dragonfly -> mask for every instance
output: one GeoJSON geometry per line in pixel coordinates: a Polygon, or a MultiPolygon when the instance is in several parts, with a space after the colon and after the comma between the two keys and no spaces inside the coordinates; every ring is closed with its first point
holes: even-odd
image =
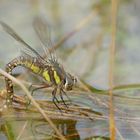
{"type": "MultiPolygon", "coordinates": [[[[19,43],[20,43],[21,49],[21,55],[20,55],[8,63],[5,68],[6,72],[12,75],[12,73],[13,69],[19,66],[21,66],[42,78],[45,83],[39,85],[41,86],[35,89],[40,89],[44,88],[53,87],[52,94],[52,100],[58,109],[60,109],[57,104],[59,102],[56,95],[58,94],[65,105],[66,105],[63,98],[64,93],[66,96],[66,92],[73,89],[73,88],[76,84],[77,80],[77,78],[76,78],[64,69],[63,65],[59,63],[57,57],[53,54],[55,53],[50,51],[50,48],[53,48],[50,36],[50,29],[48,24],[44,19],[40,17],[36,17],[33,22],[33,27],[43,47],[45,54],[41,54],[23,40],[11,27],[4,22],[0,20],[0,24],[3,30],[13,38],[19,43]]],[[[7,93],[6,102],[6,106],[10,107],[13,103],[14,92],[13,85],[12,81],[6,77],[5,78],[6,87],[7,93]]]]}

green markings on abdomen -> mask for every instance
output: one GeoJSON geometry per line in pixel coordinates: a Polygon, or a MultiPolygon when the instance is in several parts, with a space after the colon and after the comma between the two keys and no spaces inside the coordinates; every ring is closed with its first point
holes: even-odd
{"type": "Polygon", "coordinates": [[[51,80],[50,76],[48,72],[48,70],[47,70],[42,73],[42,74],[46,81],[51,82],[51,80]]]}
{"type": "Polygon", "coordinates": [[[59,76],[55,70],[53,71],[54,77],[56,84],[60,84],[61,81],[59,76]]]}
{"type": "Polygon", "coordinates": [[[36,59],[31,59],[33,60],[29,59],[30,60],[26,59],[21,62],[22,64],[33,72],[37,74],[40,74],[42,70],[37,64],[36,59]]]}
{"type": "Polygon", "coordinates": [[[41,70],[37,65],[36,67],[33,63],[30,68],[34,73],[39,73],[40,69],[41,70]]]}

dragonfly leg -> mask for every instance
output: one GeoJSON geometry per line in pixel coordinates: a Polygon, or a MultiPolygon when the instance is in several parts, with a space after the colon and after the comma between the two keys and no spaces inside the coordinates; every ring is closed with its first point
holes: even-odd
{"type": "Polygon", "coordinates": [[[72,102],[70,98],[63,89],[61,89],[62,93],[66,96],[70,103],[72,104],[72,102]]]}
{"type": "MultiPolygon", "coordinates": [[[[40,85],[36,85],[39,87],[34,88],[31,92],[31,96],[33,96],[34,92],[40,89],[47,88],[51,86],[46,84],[42,84],[40,85]]],[[[27,106],[29,106],[31,102],[29,99],[27,102],[27,106]]],[[[32,86],[36,84],[30,84],[32,85],[28,88],[31,90],[32,86]]],[[[25,96],[26,96],[26,95],[25,94],[25,96]]]]}
{"type": "Polygon", "coordinates": [[[31,92],[32,97],[33,96],[34,92],[40,89],[47,88],[50,86],[46,85],[42,84],[44,85],[39,85],[39,87],[34,88],[31,92]]]}
{"type": "Polygon", "coordinates": [[[59,92],[60,96],[60,97],[65,106],[68,108],[68,107],[64,100],[63,96],[62,92],[63,93],[61,89],[60,90],[60,94],[59,92]]]}
{"type": "Polygon", "coordinates": [[[58,99],[56,98],[57,88],[56,86],[55,88],[52,92],[53,99],[52,100],[56,107],[61,111],[60,107],[56,104],[58,103],[59,103],[58,99]],[[56,103],[56,102],[57,102],[57,103],[56,103]]]}
{"type": "MultiPolygon", "coordinates": [[[[30,84],[28,88],[29,91],[32,91],[32,88],[36,87],[35,88],[43,87],[47,84],[30,84]]],[[[47,87],[47,86],[46,85],[46,87],[47,87]]]]}
{"type": "Polygon", "coordinates": [[[28,88],[28,89],[30,92],[34,84],[30,84],[28,88]]]}

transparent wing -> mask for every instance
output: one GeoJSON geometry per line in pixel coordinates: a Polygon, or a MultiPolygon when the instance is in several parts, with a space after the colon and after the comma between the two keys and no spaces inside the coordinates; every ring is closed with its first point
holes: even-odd
{"type": "Polygon", "coordinates": [[[44,57],[52,59],[50,60],[55,62],[57,59],[56,60],[56,56],[53,49],[53,54],[50,50],[49,47],[52,47],[51,36],[50,26],[49,25],[46,20],[40,17],[36,17],[35,19],[34,17],[33,26],[35,31],[43,46],[43,48],[45,52],[46,56],[44,57]]]}
{"type": "Polygon", "coordinates": [[[21,53],[22,52],[29,55],[37,57],[42,61],[45,61],[41,55],[34,49],[25,42],[12,28],[5,23],[1,21],[0,20],[0,24],[3,30],[11,36],[24,47],[21,49],[21,53]]]}

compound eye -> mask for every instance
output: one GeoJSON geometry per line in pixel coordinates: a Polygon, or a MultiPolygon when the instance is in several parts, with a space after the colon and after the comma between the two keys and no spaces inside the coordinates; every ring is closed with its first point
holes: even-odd
{"type": "Polygon", "coordinates": [[[78,83],[77,82],[77,80],[74,76],[72,79],[74,84],[78,83]]]}
{"type": "Polygon", "coordinates": [[[72,85],[70,84],[68,84],[66,89],[68,90],[72,90],[72,85]]]}
{"type": "Polygon", "coordinates": [[[72,90],[72,83],[69,82],[67,78],[65,79],[64,80],[64,86],[66,90],[72,90]]]}

